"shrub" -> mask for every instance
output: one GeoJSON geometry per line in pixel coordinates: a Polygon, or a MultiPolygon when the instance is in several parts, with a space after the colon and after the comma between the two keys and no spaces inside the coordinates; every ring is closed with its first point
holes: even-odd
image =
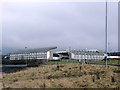
{"type": "Polygon", "coordinates": [[[2,64],[7,64],[7,65],[11,64],[15,65],[22,64],[26,64],[26,60],[13,60],[3,59],[2,62],[2,64]]]}

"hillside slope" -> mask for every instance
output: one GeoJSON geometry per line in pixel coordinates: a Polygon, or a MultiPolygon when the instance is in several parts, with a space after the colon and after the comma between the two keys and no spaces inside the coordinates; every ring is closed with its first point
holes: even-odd
{"type": "Polygon", "coordinates": [[[111,66],[106,69],[105,66],[95,65],[90,65],[84,64],[86,65],[76,64],[67,64],[63,65],[48,65],[36,67],[27,68],[18,72],[7,74],[3,74],[3,83],[5,88],[45,88],[82,88],[115,88],[119,86],[118,83],[120,83],[118,80],[119,80],[119,75],[118,68],[116,67],[111,66]]]}

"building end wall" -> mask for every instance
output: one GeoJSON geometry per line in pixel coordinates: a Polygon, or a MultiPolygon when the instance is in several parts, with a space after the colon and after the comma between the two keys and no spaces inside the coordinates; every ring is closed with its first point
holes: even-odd
{"type": "Polygon", "coordinates": [[[47,52],[47,58],[48,60],[52,60],[53,58],[53,53],[54,53],[56,49],[53,49],[47,52]]]}

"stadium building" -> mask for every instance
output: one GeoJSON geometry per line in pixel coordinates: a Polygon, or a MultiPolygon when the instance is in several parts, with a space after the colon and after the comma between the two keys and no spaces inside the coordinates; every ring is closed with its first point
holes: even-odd
{"type": "Polygon", "coordinates": [[[26,49],[17,51],[9,54],[10,56],[10,60],[34,60],[32,59],[41,60],[49,60],[53,59],[53,54],[54,50],[58,47],[45,47],[47,48],[42,48],[30,49],[26,49]]]}

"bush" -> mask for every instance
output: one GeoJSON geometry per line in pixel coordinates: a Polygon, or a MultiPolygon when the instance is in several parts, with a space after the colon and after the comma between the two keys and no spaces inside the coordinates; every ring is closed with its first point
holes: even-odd
{"type": "Polygon", "coordinates": [[[26,60],[13,60],[3,59],[2,62],[2,64],[9,65],[13,64],[14,65],[22,64],[26,64],[26,60]]]}
{"type": "Polygon", "coordinates": [[[27,60],[28,67],[29,66],[37,66],[38,64],[37,60],[27,60]]]}
{"type": "Polygon", "coordinates": [[[7,65],[14,65],[27,64],[29,66],[35,66],[41,64],[45,64],[46,62],[46,60],[13,60],[3,59],[2,62],[2,64],[7,65]]]}

